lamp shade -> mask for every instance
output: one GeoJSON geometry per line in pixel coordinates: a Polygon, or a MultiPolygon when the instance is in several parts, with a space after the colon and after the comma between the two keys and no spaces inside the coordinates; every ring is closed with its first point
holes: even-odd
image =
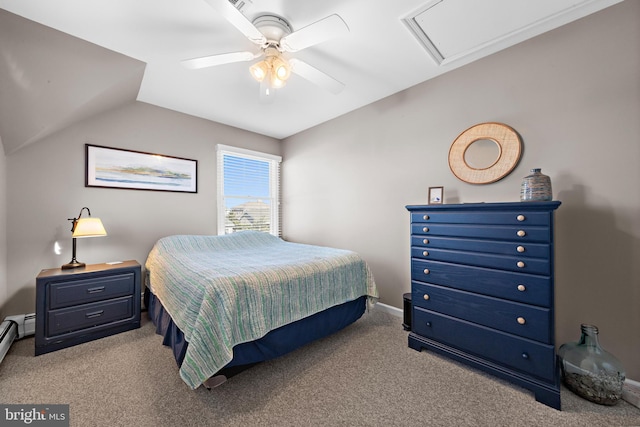
{"type": "Polygon", "coordinates": [[[273,73],[280,81],[285,81],[289,78],[290,74],[290,67],[288,63],[284,59],[280,57],[273,58],[272,67],[273,73]]]}
{"type": "Polygon", "coordinates": [[[87,218],[79,218],[76,223],[73,232],[72,237],[75,238],[93,237],[106,236],[107,233],[100,219],[95,217],[89,217],[87,218]]]}
{"type": "Polygon", "coordinates": [[[250,71],[255,80],[259,81],[257,82],[262,82],[263,80],[266,76],[269,70],[269,66],[266,61],[263,60],[255,64],[250,67],[250,71]]]}

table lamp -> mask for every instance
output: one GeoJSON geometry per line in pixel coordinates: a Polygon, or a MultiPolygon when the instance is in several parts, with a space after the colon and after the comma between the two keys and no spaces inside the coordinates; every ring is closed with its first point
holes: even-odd
{"type": "Polygon", "coordinates": [[[78,262],[76,258],[76,238],[95,237],[107,236],[106,231],[100,219],[98,218],[92,217],[88,207],[83,207],[80,212],[77,218],[70,218],[67,220],[72,221],[72,259],[68,264],[62,265],[61,269],[70,269],[84,267],[85,263],[78,262]],[[89,217],[87,218],[81,218],[82,212],[86,209],[89,217]]]}

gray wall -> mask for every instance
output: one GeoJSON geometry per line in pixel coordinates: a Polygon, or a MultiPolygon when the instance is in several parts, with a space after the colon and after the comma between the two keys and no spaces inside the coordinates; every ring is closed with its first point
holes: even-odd
{"type": "Polygon", "coordinates": [[[602,345],[622,360],[630,378],[640,379],[640,266],[640,170],[640,2],[625,2],[382,100],[283,141],[284,237],[292,240],[348,248],[360,252],[373,269],[383,302],[401,308],[403,293],[410,291],[409,232],[407,204],[425,204],[429,186],[445,186],[445,203],[518,201],[520,181],[536,166],[553,179],[554,198],[563,202],[556,215],[556,259],[557,343],[578,340],[581,322],[599,325],[602,345]],[[515,128],[523,138],[524,152],[518,167],[507,178],[490,185],[470,185],[456,179],[447,163],[449,146],[462,131],[475,124],[489,121],[503,122],[515,128]]]}
{"type": "MultiPolygon", "coordinates": [[[[79,261],[89,263],[134,259],[143,264],[150,249],[158,238],[170,234],[216,234],[216,144],[221,143],[280,155],[280,142],[271,138],[141,103],[135,102],[81,122],[7,156],[7,242],[8,284],[6,288],[7,300],[3,308],[3,315],[34,312],[35,306],[35,278],[41,269],[59,267],[71,259],[71,223],[66,219],[77,216],[83,206],[89,207],[93,216],[101,218],[108,234],[105,238],[77,239],[77,256],[79,261]],[[198,160],[198,194],[93,188],[84,187],[85,163],[85,143],[163,154],[198,160]],[[63,247],[60,256],[53,253],[56,241],[63,247]]],[[[0,161],[0,174],[4,170],[0,161]]]]}

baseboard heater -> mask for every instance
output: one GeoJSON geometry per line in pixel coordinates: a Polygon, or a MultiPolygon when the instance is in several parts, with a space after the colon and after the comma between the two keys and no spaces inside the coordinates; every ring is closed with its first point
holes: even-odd
{"type": "Polygon", "coordinates": [[[26,314],[10,316],[6,317],[4,321],[0,325],[0,363],[1,363],[14,341],[23,337],[35,334],[35,313],[31,314],[26,314]]]}

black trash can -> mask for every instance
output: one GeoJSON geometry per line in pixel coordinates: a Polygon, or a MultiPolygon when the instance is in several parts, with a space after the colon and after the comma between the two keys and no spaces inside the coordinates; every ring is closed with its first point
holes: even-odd
{"type": "Polygon", "coordinates": [[[404,330],[409,331],[411,330],[411,293],[404,293],[403,296],[403,318],[404,322],[402,326],[403,326],[404,330]]]}

